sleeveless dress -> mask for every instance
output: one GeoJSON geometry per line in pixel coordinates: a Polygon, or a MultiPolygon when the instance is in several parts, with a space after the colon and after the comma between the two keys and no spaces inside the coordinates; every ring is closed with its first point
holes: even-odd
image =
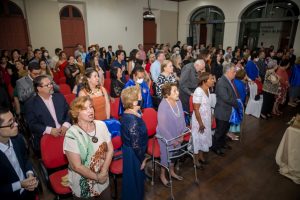
{"type": "MultiPolygon", "coordinates": [[[[98,120],[105,120],[107,119],[106,108],[106,100],[103,92],[102,87],[100,89],[103,95],[101,96],[97,96],[91,97],[93,101],[93,105],[95,112],[95,119],[98,120]]],[[[85,95],[89,95],[85,89],[84,90],[85,95]]]]}

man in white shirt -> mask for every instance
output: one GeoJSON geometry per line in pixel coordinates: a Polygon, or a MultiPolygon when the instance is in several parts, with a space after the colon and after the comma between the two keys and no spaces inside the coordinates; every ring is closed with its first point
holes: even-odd
{"type": "Polygon", "coordinates": [[[150,68],[151,77],[155,84],[157,81],[157,79],[161,72],[161,65],[165,59],[165,55],[163,51],[158,51],[156,54],[156,59],[152,64],[150,68]]]}
{"type": "Polygon", "coordinates": [[[27,199],[34,199],[34,191],[38,184],[38,180],[34,176],[31,163],[28,158],[26,149],[24,139],[22,135],[18,135],[18,125],[15,120],[11,112],[6,108],[0,107],[0,163],[1,161],[0,170],[0,189],[1,199],[27,199]]]}

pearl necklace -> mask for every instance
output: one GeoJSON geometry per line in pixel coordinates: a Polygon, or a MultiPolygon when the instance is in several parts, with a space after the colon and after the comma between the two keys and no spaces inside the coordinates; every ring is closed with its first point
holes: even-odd
{"type": "Polygon", "coordinates": [[[178,118],[180,117],[180,113],[179,108],[177,102],[175,102],[177,107],[177,113],[176,113],[168,100],[166,98],[166,100],[170,107],[175,116],[178,118]]]}

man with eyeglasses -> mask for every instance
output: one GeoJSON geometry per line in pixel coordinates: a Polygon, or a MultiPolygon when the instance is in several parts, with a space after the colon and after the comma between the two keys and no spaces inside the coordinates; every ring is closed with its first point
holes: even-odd
{"type": "Polygon", "coordinates": [[[69,109],[68,105],[64,97],[61,93],[54,93],[53,88],[53,83],[47,75],[43,75],[36,77],[33,81],[34,88],[37,95],[36,95],[26,102],[25,107],[25,118],[29,126],[30,132],[32,133],[33,141],[33,145],[35,152],[38,156],[40,152],[40,141],[41,137],[45,134],[50,134],[54,136],[54,137],[63,136],[67,130],[71,126],[70,119],[68,113],[69,109]]]}
{"type": "Polygon", "coordinates": [[[38,180],[34,176],[32,166],[28,158],[24,140],[23,136],[18,134],[18,124],[16,123],[12,114],[8,108],[0,107],[0,163],[1,161],[0,170],[0,189],[1,199],[34,199],[34,194],[33,192],[38,185],[38,180]]]}

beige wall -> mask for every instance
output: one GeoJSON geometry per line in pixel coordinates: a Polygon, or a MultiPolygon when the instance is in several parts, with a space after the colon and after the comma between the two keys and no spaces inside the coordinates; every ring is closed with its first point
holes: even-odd
{"type": "Polygon", "coordinates": [[[43,1],[39,0],[25,0],[24,5],[26,12],[29,35],[30,41],[33,47],[34,48],[38,48],[44,45],[50,52],[53,56],[54,49],[58,47],[62,47],[61,31],[60,26],[60,21],[58,13],[59,12],[58,7],[58,3],[54,1],[44,0],[43,1]]]}
{"type": "Polygon", "coordinates": [[[160,14],[160,43],[165,43],[169,42],[171,45],[172,47],[177,41],[177,12],[173,11],[161,11],[160,14]]]}

